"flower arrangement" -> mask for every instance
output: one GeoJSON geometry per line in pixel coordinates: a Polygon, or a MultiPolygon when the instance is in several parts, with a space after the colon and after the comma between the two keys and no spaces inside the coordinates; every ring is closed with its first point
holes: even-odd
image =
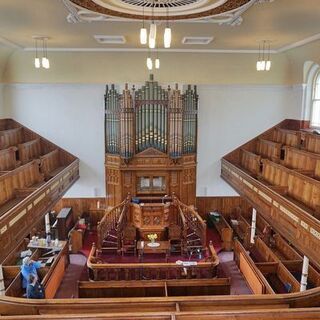
{"type": "Polygon", "coordinates": [[[157,234],[148,234],[148,236],[147,236],[149,240],[153,243],[154,243],[157,238],[157,234]]]}

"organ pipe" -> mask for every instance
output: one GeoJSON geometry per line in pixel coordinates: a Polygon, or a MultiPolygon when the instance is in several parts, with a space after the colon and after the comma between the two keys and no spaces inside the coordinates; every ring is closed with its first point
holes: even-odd
{"type": "Polygon", "coordinates": [[[189,84],[185,93],[181,93],[176,84],[175,88],[164,89],[151,77],[149,81],[139,89],[134,88],[130,91],[127,84],[121,94],[116,90],[114,85],[106,86],[105,103],[105,145],[106,153],[117,154],[126,161],[129,161],[135,154],[143,151],[151,147],[169,155],[173,159],[177,159],[186,154],[196,153],[197,135],[197,120],[198,98],[196,87],[192,88],[189,84]]]}

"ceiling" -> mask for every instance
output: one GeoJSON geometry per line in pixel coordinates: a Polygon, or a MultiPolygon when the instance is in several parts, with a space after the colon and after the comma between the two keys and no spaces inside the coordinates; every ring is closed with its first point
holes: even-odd
{"type": "MultiPolygon", "coordinates": [[[[320,0],[276,0],[272,2],[263,2],[252,6],[242,14],[243,21],[241,25],[235,26],[190,21],[184,22],[175,22],[171,24],[173,36],[172,50],[251,50],[257,50],[259,41],[266,39],[271,40],[271,48],[277,50],[284,48],[291,48],[292,44],[306,43],[320,39],[320,0]],[[187,36],[214,37],[213,41],[206,45],[197,45],[183,44],[182,39],[187,36]]],[[[48,48],[57,48],[63,50],[85,50],[132,49],[143,48],[139,43],[139,29],[142,22],[132,21],[108,21],[69,23],[66,18],[69,13],[62,0],[0,0],[0,46],[15,48],[34,48],[33,35],[44,35],[49,37],[48,48]],[[92,37],[96,35],[109,35],[124,36],[126,40],[125,44],[100,44],[92,37]]],[[[158,28],[160,37],[159,46],[162,49],[162,34],[165,26],[163,22],[158,28]]]]}

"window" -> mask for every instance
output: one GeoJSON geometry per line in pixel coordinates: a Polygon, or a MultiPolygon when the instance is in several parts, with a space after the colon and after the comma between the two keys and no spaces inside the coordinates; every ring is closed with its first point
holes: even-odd
{"type": "Polygon", "coordinates": [[[320,127],[320,71],[318,71],[315,76],[313,86],[312,98],[311,107],[311,126],[314,127],[320,127]]]}

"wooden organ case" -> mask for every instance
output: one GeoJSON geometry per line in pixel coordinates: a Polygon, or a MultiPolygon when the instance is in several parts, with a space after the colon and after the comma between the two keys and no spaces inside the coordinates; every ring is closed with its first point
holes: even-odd
{"type": "Polygon", "coordinates": [[[120,203],[129,193],[133,196],[142,197],[162,197],[167,194],[175,193],[181,201],[189,205],[195,204],[196,190],[196,161],[197,139],[197,120],[198,98],[196,87],[192,89],[189,84],[184,94],[179,90],[177,84],[174,89],[168,88],[164,89],[151,77],[140,89],[129,90],[127,84],[121,95],[113,85],[106,87],[105,102],[105,146],[106,150],[105,165],[107,200],[107,205],[114,206],[120,203]]]}

